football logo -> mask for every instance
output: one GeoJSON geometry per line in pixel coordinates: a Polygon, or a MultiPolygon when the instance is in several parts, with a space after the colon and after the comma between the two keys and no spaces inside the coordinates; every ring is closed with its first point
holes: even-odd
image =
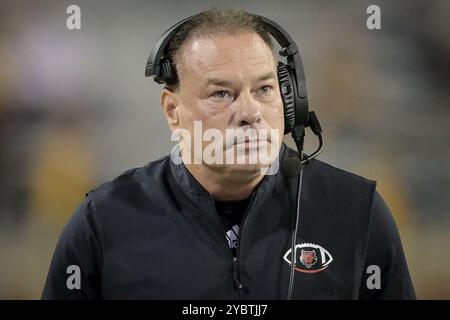
{"type": "Polygon", "coordinates": [[[304,265],[309,269],[316,263],[317,259],[316,251],[314,250],[306,250],[302,249],[301,252],[300,258],[300,262],[304,265]]]}
{"type": "MultiPolygon", "coordinates": [[[[294,267],[296,271],[307,273],[316,273],[325,270],[329,266],[333,259],[330,253],[325,249],[319,245],[311,243],[303,243],[295,245],[296,256],[294,260],[294,267]]],[[[291,249],[289,249],[285,254],[283,258],[290,266],[292,260],[291,249]]]]}

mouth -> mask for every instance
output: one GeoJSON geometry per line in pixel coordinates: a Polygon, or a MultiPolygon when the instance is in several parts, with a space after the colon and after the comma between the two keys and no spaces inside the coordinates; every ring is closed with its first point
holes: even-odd
{"type": "Polygon", "coordinates": [[[266,139],[261,139],[255,138],[245,137],[244,141],[239,141],[239,138],[234,144],[234,145],[243,144],[253,144],[264,143],[271,142],[269,137],[266,139]]]}
{"type": "Polygon", "coordinates": [[[263,147],[267,146],[268,143],[270,143],[270,140],[268,139],[259,140],[261,139],[253,139],[247,138],[243,141],[240,141],[235,143],[234,145],[238,148],[242,148],[246,150],[255,150],[260,149],[263,147]]]}
{"type": "Polygon", "coordinates": [[[266,147],[271,143],[272,133],[269,134],[267,133],[268,129],[249,129],[244,131],[240,130],[227,132],[225,141],[224,145],[225,149],[235,148],[242,149],[262,149],[266,147]]]}

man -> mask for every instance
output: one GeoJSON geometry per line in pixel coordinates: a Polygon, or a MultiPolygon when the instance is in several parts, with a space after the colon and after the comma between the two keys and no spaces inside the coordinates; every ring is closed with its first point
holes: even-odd
{"type": "Polygon", "coordinates": [[[389,210],[376,190],[374,182],[336,168],[317,160],[312,160],[303,169],[301,204],[294,254],[290,248],[297,198],[297,176],[273,169],[299,154],[280,143],[285,126],[282,96],[278,82],[277,63],[272,51],[270,38],[258,19],[245,11],[229,9],[212,9],[200,13],[179,29],[168,46],[168,56],[176,69],[177,81],[167,84],[161,93],[160,103],[170,128],[180,143],[173,153],[141,168],[132,169],[89,193],[64,230],[55,251],[42,297],[46,299],[120,299],[125,298],[168,299],[286,299],[292,284],[292,299],[414,299],[415,295],[395,223],[389,210]],[[212,134],[198,143],[194,137],[199,130],[212,134]],[[214,140],[214,152],[206,152],[211,146],[206,142],[214,140]],[[244,138],[238,134],[229,139],[230,133],[245,132],[244,138]],[[268,152],[269,162],[258,156],[268,152]],[[222,162],[203,158],[209,154],[215,160],[228,159],[222,162]],[[291,280],[291,267],[295,268],[295,277],[291,280]],[[256,161],[249,161],[256,155],[256,161]]]}

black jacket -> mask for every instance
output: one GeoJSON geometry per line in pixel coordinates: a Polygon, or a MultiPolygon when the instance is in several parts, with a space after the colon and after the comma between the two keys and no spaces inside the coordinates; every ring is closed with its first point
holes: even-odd
{"type": "MultiPolygon", "coordinates": [[[[45,299],[286,299],[289,284],[291,235],[295,211],[297,178],[286,176],[281,169],[276,175],[266,175],[253,194],[241,225],[237,259],[233,259],[211,196],[193,177],[183,164],[176,165],[166,156],[143,167],[128,170],[120,176],[90,192],[66,226],[56,247],[42,296],[45,299]],[[68,289],[67,280],[72,274],[67,268],[71,265],[79,266],[81,273],[80,289],[68,289]]],[[[397,229],[389,209],[375,189],[377,183],[336,168],[318,160],[314,160],[304,168],[300,218],[297,239],[298,244],[293,299],[414,299],[415,295],[397,229]],[[381,270],[380,288],[369,289],[366,283],[371,273],[370,265],[377,265],[381,270]]],[[[280,152],[281,163],[297,153],[283,145],[280,152]]]]}

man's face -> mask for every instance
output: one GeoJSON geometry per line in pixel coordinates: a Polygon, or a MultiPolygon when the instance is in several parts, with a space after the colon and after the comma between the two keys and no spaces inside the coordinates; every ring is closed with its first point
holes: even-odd
{"type": "MultiPolygon", "coordinates": [[[[216,170],[222,171],[248,173],[259,172],[260,168],[266,166],[259,162],[251,164],[249,159],[250,153],[265,150],[274,154],[278,154],[284,128],[284,120],[283,107],[279,89],[275,61],[271,50],[257,34],[252,32],[248,32],[237,35],[218,35],[210,37],[190,40],[183,45],[181,57],[182,63],[182,69],[180,73],[180,82],[181,92],[177,114],[179,123],[171,129],[181,128],[187,129],[194,138],[194,121],[200,121],[202,126],[202,133],[212,128],[217,129],[223,134],[224,140],[222,144],[224,158],[234,149],[234,164],[210,165],[216,170]],[[256,141],[237,143],[238,139],[226,142],[227,128],[229,137],[231,130],[240,129],[245,130],[252,129],[259,133],[266,130],[267,138],[260,138],[256,141]],[[276,129],[276,140],[271,134],[271,129],[276,129]],[[238,161],[238,157],[245,157],[238,161]],[[243,159],[246,164],[242,164],[243,159]]],[[[204,140],[201,146],[203,151],[210,142],[204,140]]],[[[192,155],[194,147],[191,143],[192,155]]]]}

